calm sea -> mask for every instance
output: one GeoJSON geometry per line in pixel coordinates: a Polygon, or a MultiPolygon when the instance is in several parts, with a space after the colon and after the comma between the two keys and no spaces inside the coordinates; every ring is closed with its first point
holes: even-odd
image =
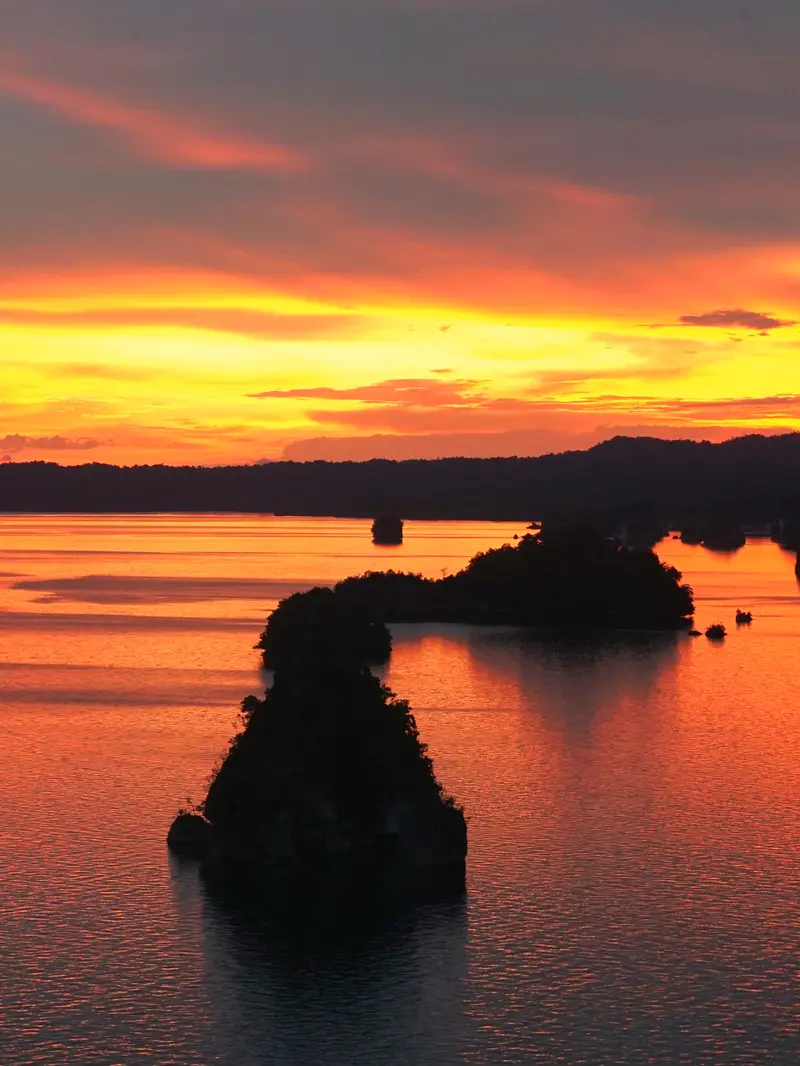
{"type": "Polygon", "coordinates": [[[0,1064],[207,1066],[447,1066],[452,1063],[631,1064],[789,1064],[800,1059],[800,695],[800,599],[791,556],[760,540],[729,556],[664,541],[659,554],[680,567],[697,592],[700,625],[722,620],[731,632],[725,644],[664,635],[566,642],[489,629],[398,627],[388,681],[413,704],[443,783],[465,804],[470,820],[469,892],[463,902],[427,905],[348,928],[290,936],[209,896],[192,867],[169,859],[163,839],[171,818],[185,798],[201,799],[205,779],[232,732],[239,700],[264,688],[254,645],[268,608],[290,591],[372,568],[400,567],[435,576],[458,569],[475,551],[502,544],[522,527],[487,523],[409,523],[402,548],[374,548],[365,522],[246,516],[32,517],[0,516],[0,1064]],[[735,630],[736,607],[754,611],[753,626],[735,630]]]}

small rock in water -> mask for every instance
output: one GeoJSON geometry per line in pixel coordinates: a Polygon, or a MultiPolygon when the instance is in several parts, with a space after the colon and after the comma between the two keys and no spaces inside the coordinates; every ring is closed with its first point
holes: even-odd
{"type": "Polygon", "coordinates": [[[181,813],[174,819],[167,836],[168,847],[176,854],[197,859],[205,858],[209,850],[212,828],[210,824],[200,815],[188,813],[181,813]]]}

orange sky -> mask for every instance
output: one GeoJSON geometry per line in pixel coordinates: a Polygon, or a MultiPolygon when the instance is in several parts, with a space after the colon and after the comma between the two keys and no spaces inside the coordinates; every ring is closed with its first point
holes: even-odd
{"type": "Polygon", "coordinates": [[[79,462],[244,462],[281,457],[535,453],[591,443],[620,431],[722,437],[744,430],[800,428],[797,303],[800,250],[798,103],[793,42],[800,36],[800,12],[785,0],[767,0],[750,14],[713,0],[687,5],[499,0],[489,11],[466,0],[376,0],[366,7],[335,0],[197,0],[192,4],[0,0],[0,117],[5,132],[0,204],[1,457],[79,462]]]}

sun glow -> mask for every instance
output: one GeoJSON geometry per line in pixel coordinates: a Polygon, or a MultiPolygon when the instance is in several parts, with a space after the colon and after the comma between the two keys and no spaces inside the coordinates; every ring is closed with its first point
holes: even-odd
{"type": "MultiPolygon", "coordinates": [[[[42,429],[85,442],[73,451],[66,443],[56,458],[72,463],[87,460],[86,438],[98,441],[92,457],[113,461],[233,462],[278,455],[290,440],[318,435],[489,433],[543,426],[589,432],[596,425],[640,425],[793,428],[798,422],[789,400],[751,409],[734,401],[751,394],[753,348],[757,343],[763,396],[789,395],[795,387],[793,339],[739,330],[722,334],[679,324],[627,324],[608,318],[512,314],[478,297],[473,308],[397,300],[369,292],[364,302],[347,304],[305,292],[301,282],[294,293],[226,275],[175,275],[20,279],[6,286],[0,311],[6,433],[37,438],[42,429]],[[393,382],[418,381],[413,394],[393,382]],[[384,391],[368,391],[384,381],[384,391]]],[[[33,445],[20,447],[26,458],[39,457],[33,445]]]]}
{"type": "MultiPolygon", "coordinates": [[[[0,60],[0,107],[16,148],[4,162],[0,262],[1,458],[216,463],[276,458],[302,444],[304,458],[334,454],[331,442],[350,441],[350,455],[534,454],[590,444],[618,432],[723,437],[744,429],[800,428],[796,286],[800,253],[794,227],[796,191],[786,145],[794,141],[767,98],[748,96],[748,119],[698,118],[673,102],[686,86],[708,107],[741,85],[741,57],[720,51],[713,66],[693,61],[678,74],[664,66],[664,39],[675,42],[670,56],[705,56],[688,8],[621,51],[629,19],[586,54],[571,30],[533,64],[511,45],[519,35],[497,14],[507,34],[500,63],[488,47],[484,84],[499,88],[484,99],[474,96],[482,51],[456,48],[446,92],[437,57],[422,102],[408,83],[397,96],[392,64],[351,68],[358,92],[322,66],[285,65],[296,43],[286,28],[264,35],[257,5],[243,5],[210,35],[178,12],[129,11],[136,28],[53,2],[51,46],[24,12],[10,21],[0,60]],[[555,91],[530,111],[529,77],[533,67],[555,91]],[[656,99],[670,121],[655,124],[638,101],[656,99]],[[571,105],[547,110],[569,84],[571,105]]],[[[794,57],[785,69],[771,59],[769,69],[792,82],[794,57]]],[[[531,26],[556,16],[532,5],[531,26]]],[[[524,35],[534,52],[550,33],[524,35]]]]}

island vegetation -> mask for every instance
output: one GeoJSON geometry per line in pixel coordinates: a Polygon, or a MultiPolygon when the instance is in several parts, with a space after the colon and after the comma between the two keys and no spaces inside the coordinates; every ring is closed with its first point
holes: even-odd
{"type": "Polygon", "coordinates": [[[404,524],[402,519],[393,515],[384,515],[374,519],[372,526],[372,538],[374,543],[385,545],[397,545],[403,543],[403,530],[404,524]]]}
{"type": "Polygon", "coordinates": [[[262,652],[264,666],[272,671],[300,669],[306,663],[332,662],[341,668],[357,669],[363,666],[376,666],[388,661],[391,649],[391,637],[383,621],[375,618],[358,603],[329,588],[319,587],[285,598],[272,613],[257,645],[262,652]]]}
{"type": "Polygon", "coordinates": [[[466,820],[460,807],[443,792],[409,706],[369,671],[368,664],[388,655],[389,639],[385,626],[362,615],[328,589],[316,589],[285,601],[270,618],[261,645],[275,677],[263,700],[250,695],[242,704],[241,727],[211,779],[207,795],[197,809],[180,811],[167,838],[172,850],[201,860],[205,874],[220,882],[263,889],[296,885],[329,893],[387,884],[463,891],[467,848],[466,820]]]}
{"type": "Polygon", "coordinates": [[[682,527],[680,534],[680,540],[684,543],[693,546],[702,544],[705,534],[704,528],[698,522],[690,521],[682,527]]]}
{"type": "MultiPolygon", "coordinates": [[[[547,527],[514,543],[476,555],[460,573],[433,580],[414,574],[394,572],[371,572],[339,582],[333,591],[343,611],[353,610],[375,622],[473,623],[575,629],[687,629],[693,612],[692,589],[681,583],[681,572],[662,563],[651,549],[631,548],[588,527],[573,526],[562,528],[547,527]]],[[[276,615],[289,608],[293,596],[278,608],[276,615]]]]}
{"type": "Polygon", "coordinates": [[[705,519],[688,521],[682,528],[680,538],[684,543],[691,545],[701,545],[709,550],[730,552],[735,551],[744,546],[746,542],[746,536],[742,527],[734,521],[717,516],[710,516],[705,519]]]}

